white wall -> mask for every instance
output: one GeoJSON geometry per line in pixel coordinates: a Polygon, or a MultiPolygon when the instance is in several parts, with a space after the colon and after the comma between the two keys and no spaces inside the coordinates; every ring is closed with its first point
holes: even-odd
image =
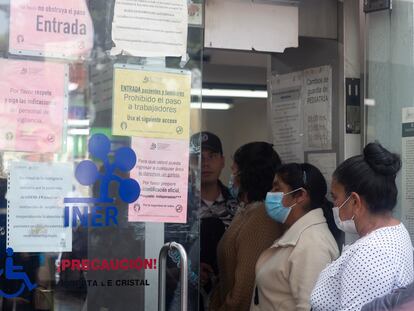
{"type": "Polygon", "coordinates": [[[298,8],[293,6],[282,6],[261,2],[257,3],[250,0],[207,0],[205,6],[205,30],[204,43],[205,47],[257,51],[281,52],[288,47],[296,47],[298,43],[298,8]]]}
{"type": "Polygon", "coordinates": [[[226,185],[230,174],[230,167],[232,162],[231,158],[237,148],[246,143],[254,141],[267,141],[266,106],[266,99],[244,99],[235,102],[233,108],[225,111],[213,110],[202,110],[202,129],[212,132],[219,136],[222,141],[224,151],[224,155],[226,159],[226,166],[222,173],[221,179],[226,185]]]}
{"type": "MultiPolygon", "coordinates": [[[[414,106],[414,90],[413,86],[414,74],[414,6],[412,1],[395,0],[393,4],[393,9],[391,13],[387,11],[372,13],[367,16],[366,45],[367,87],[367,97],[375,100],[375,106],[367,108],[367,142],[378,140],[383,146],[396,153],[402,153],[401,123],[402,119],[402,108],[414,106]]],[[[402,174],[398,174],[396,182],[399,192],[399,200],[393,214],[397,217],[402,217],[411,211],[411,207],[402,198],[402,187],[407,187],[402,178],[402,174]]],[[[402,170],[407,170],[406,164],[403,158],[403,165],[402,170]]],[[[409,225],[409,219],[402,218],[404,223],[409,225]]],[[[409,230],[412,235],[414,231],[411,225],[409,230]]]]}
{"type": "MultiPolygon", "coordinates": [[[[231,157],[238,147],[246,143],[253,141],[267,141],[266,106],[266,99],[237,99],[233,104],[233,108],[225,111],[213,110],[202,110],[201,117],[202,122],[201,126],[202,130],[207,130],[213,132],[221,138],[223,144],[224,154],[226,161],[226,166],[222,173],[222,180],[226,185],[230,175],[231,157]]],[[[203,64],[203,83],[217,83],[225,85],[233,84],[244,85],[259,85],[266,86],[266,78],[267,54],[242,51],[211,49],[205,49],[205,55],[209,60],[203,64]]]]}

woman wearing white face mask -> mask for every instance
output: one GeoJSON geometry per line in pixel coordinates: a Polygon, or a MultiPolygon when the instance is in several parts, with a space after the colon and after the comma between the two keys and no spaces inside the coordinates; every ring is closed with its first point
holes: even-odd
{"type": "Polygon", "coordinates": [[[334,222],[332,212],[332,204],[326,200],[327,187],[325,179],[318,169],[312,165],[291,163],[284,165],[277,170],[272,192],[268,193],[265,201],[267,213],[271,218],[285,226],[286,230],[282,237],[276,240],[271,247],[262,253],[256,264],[256,286],[251,305],[251,311],[303,311],[310,310],[310,295],[320,273],[326,265],[336,259],[339,255],[338,247],[333,235],[339,233],[334,222]]]}
{"type": "Polygon", "coordinates": [[[341,164],[334,172],[332,186],[332,194],[336,206],[333,210],[338,228],[346,232],[359,234],[360,239],[344,250],[340,258],[327,267],[321,274],[311,296],[311,304],[314,311],[329,311],[360,310],[362,306],[376,298],[389,293],[412,282],[414,278],[413,265],[413,253],[412,244],[408,233],[403,224],[392,216],[392,210],[396,204],[398,191],[394,181],[401,166],[401,162],[399,156],[390,152],[377,143],[370,143],[364,149],[364,155],[352,157],[341,164]]]}

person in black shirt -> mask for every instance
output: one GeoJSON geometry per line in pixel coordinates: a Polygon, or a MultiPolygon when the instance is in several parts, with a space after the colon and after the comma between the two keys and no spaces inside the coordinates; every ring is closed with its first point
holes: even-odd
{"type": "Polygon", "coordinates": [[[201,202],[198,214],[200,221],[200,289],[201,293],[200,306],[201,310],[208,305],[208,300],[211,289],[214,285],[215,280],[218,273],[216,253],[217,245],[222,236],[229,225],[237,209],[237,199],[232,196],[228,188],[223,185],[219,178],[225,165],[225,160],[221,141],[215,134],[208,132],[202,132],[192,135],[190,142],[190,160],[192,165],[197,165],[201,155],[201,202]]]}

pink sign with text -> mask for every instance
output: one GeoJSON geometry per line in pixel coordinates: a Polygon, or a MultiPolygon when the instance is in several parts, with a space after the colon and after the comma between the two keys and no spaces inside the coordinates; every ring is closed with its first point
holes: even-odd
{"type": "Polygon", "coordinates": [[[188,141],[184,140],[150,139],[152,138],[132,138],[132,146],[137,156],[137,163],[135,167],[131,172],[131,177],[137,180],[141,187],[141,193],[139,199],[135,202],[129,205],[128,218],[129,222],[154,222],[185,223],[187,216],[187,205],[189,150],[188,141]]]}
{"type": "Polygon", "coordinates": [[[80,56],[88,56],[93,46],[93,25],[85,0],[56,1],[52,0],[13,0],[10,4],[10,25],[9,48],[10,53],[21,55],[46,56],[61,58],[77,58],[80,56]]]}
{"type": "Polygon", "coordinates": [[[66,108],[67,84],[67,65],[60,63],[54,63],[0,59],[0,106],[0,124],[4,125],[0,129],[0,150],[35,152],[43,153],[48,152],[59,152],[62,146],[63,126],[66,108]]]}

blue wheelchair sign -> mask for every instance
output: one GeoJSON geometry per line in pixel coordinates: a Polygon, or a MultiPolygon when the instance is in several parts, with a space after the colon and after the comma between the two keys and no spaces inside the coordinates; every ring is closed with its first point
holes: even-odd
{"type": "Polygon", "coordinates": [[[7,255],[5,266],[5,269],[0,269],[0,275],[5,274],[6,280],[20,280],[23,282],[15,293],[6,293],[0,289],[0,297],[11,298],[17,297],[22,294],[26,287],[30,291],[31,291],[38,286],[31,282],[27,274],[21,270],[24,268],[21,266],[14,265],[13,258],[13,249],[8,247],[6,251],[7,255]]]}

